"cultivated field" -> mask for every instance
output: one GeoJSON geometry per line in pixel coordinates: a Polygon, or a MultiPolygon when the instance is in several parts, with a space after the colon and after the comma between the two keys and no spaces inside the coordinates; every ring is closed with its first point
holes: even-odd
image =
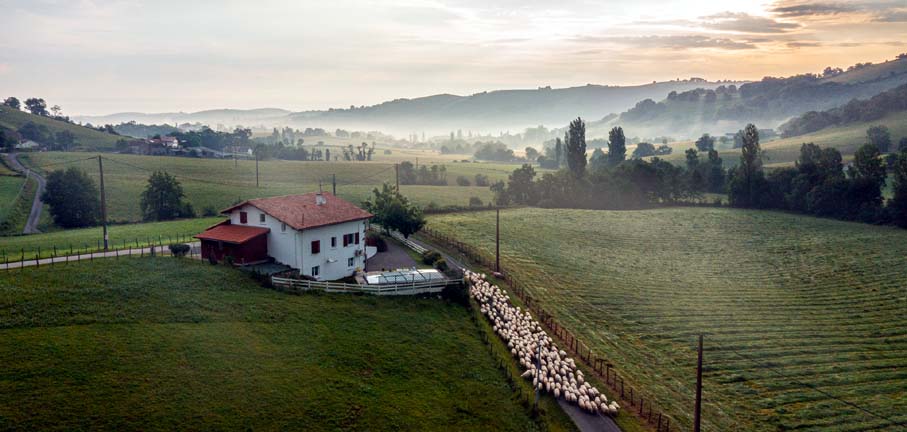
{"type": "MultiPolygon", "coordinates": [[[[544,307],[620,370],[689,430],[692,420],[697,334],[705,334],[704,430],[903,431],[907,414],[907,230],[835,221],[773,212],[699,208],[674,208],[642,211],[601,211],[522,209],[501,212],[502,260],[512,277],[527,286],[544,307]]],[[[430,216],[429,227],[455,236],[492,254],[494,250],[494,212],[430,216]]]]}
{"type": "Polygon", "coordinates": [[[262,288],[236,270],[167,257],[111,259],[0,273],[0,374],[0,429],[43,430],[135,429],[146,430],[265,430],[300,429],[312,431],[537,430],[526,408],[519,404],[465,308],[436,299],[390,298],[344,295],[289,295],[262,288]]]}
{"type": "MultiPolygon", "coordinates": [[[[371,162],[330,162],[266,161],[259,162],[259,188],[256,188],[255,162],[209,159],[103,154],[106,159],[104,167],[109,219],[117,221],[141,221],[140,195],[152,170],[165,170],[179,179],[188,198],[198,214],[203,214],[204,210],[217,211],[243,199],[317,191],[321,182],[325,191],[331,191],[332,175],[336,175],[338,195],[357,204],[371,196],[371,190],[385,182],[394,183],[394,164],[379,160],[371,162]]],[[[514,169],[515,165],[478,163],[446,162],[448,186],[401,185],[401,192],[419,205],[426,206],[433,203],[439,206],[467,206],[470,197],[478,197],[484,202],[489,202],[493,196],[488,187],[470,186],[456,186],[456,176],[465,175],[472,181],[477,173],[485,174],[493,181],[504,178],[514,169]]],[[[98,182],[98,165],[96,159],[71,162],[92,157],[91,153],[74,153],[48,152],[23,155],[22,159],[32,166],[48,171],[73,166],[83,168],[98,182]]]]}

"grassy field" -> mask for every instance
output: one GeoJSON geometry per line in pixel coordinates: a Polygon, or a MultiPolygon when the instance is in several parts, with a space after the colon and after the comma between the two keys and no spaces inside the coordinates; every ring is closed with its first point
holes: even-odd
{"type": "MultiPolygon", "coordinates": [[[[382,162],[329,162],[263,161],[259,163],[259,188],[256,188],[255,162],[225,160],[105,154],[106,161],[104,167],[109,219],[119,221],[141,221],[140,195],[147,183],[147,179],[153,170],[165,170],[180,179],[188,199],[200,215],[204,209],[219,210],[243,199],[317,191],[320,181],[327,192],[331,190],[332,173],[337,176],[337,195],[356,203],[369,198],[372,190],[384,182],[394,183],[394,164],[382,162]]],[[[463,174],[472,180],[477,172],[487,175],[492,181],[504,178],[516,167],[507,164],[457,163],[446,163],[449,186],[401,185],[402,192],[416,203],[424,206],[434,203],[440,206],[458,205],[467,206],[470,197],[479,197],[484,202],[490,202],[492,194],[488,187],[471,186],[467,187],[456,186],[456,177],[463,174]]],[[[28,154],[21,157],[28,164],[46,171],[74,166],[84,169],[98,182],[98,160],[69,161],[89,158],[94,154],[49,152],[28,154]]]]}
{"type": "MultiPolygon", "coordinates": [[[[74,252],[97,251],[103,239],[101,227],[64,230],[37,234],[0,237],[0,260],[4,260],[8,257],[10,261],[19,260],[23,251],[27,259],[34,259],[39,253],[41,257],[50,257],[53,253],[52,247],[56,246],[58,255],[69,254],[71,247],[74,252]]],[[[152,243],[157,244],[162,241],[165,245],[178,241],[193,241],[192,236],[199,233],[208,227],[224,219],[224,216],[138,224],[110,225],[108,231],[111,247],[121,248],[126,247],[146,246],[152,243]]]]}
{"type": "Polygon", "coordinates": [[[76,147],[97,150],[111,150],[115,148],[117,141],[123,137],[101,132],[81,126],[31,114],[5,106],[0,106],[0,125],[13,130],[17,130],[23,125],[30,121],[40,126],[45,126],[50,132],[54,134],[65,130],[71,132],[75,136],[76,147]]]}
{"type": "Polygon", "coordinates": [[[515,401],[513,391],[464,308],[437,299],[391,298],[338,295],[288,295],[259,287],[238,271],[170,257],[109,259],[0,274],[0,364],[0,429],[45,430],[135,429],[146,430],[306,430],[310,431],[537,430],[526,408],[515,401]]]}
{"type": "Polygon", "coordinates": [[[21,176],[16,176],[0,175],[0,222],[6,221],[9,214],[12,209],[26,179],[21,176]]]}
{"type": "MultiPolygon", "coordinates": [[[[555,316],[607,359],[687,428],[691,426],[695,376],[695,343],[698,333],[705,334],[704,430],[894,431],[904,429],[890,422],[907,422],[907,230],[835,221],[773,212],[702,208],[676,208],[641,211],[601,211],[522,209],[501,212],[502,264],[555,316]],[[834,399],[844,399],[890,420],[884,420],[834,399]]],[[[494,212],[430,216],[429,226],[494,253],[494,212]]]]}

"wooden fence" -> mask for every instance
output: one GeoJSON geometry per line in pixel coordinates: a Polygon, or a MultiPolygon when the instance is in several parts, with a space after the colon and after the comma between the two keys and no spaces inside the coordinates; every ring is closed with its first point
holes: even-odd
{"type": "MultiPolygon", "coordinates": [[[[568,329],[557,321],[539,302],[535,300],[522,284],[513,279],[510,272],[501,265],[501,271],[509,291],[521,299],[523,303],[536,317],[538,321],[549,330],[553,337],[561,341],[560,345],[595,372],[598,378],[611,388],[614,394],[619,395],[622,409],[628,410],[655,428],[656,432],[672,432],[679,431],[676,421],[652,403],[651,398],[647,400],[644,395],[627,380],[619,374],[614,364],[605,357],[594,352],[568,329]]],[[[462,242],[450,236],[424,227],[419,233],[434,242],[455,250],[470,260],[488,269],[493,269],[495,264],[494,257],[481,251],[473,246],[462,242]]]]}
{"type": "Polygon", "coordinates": [[[411,295],[439,293],[449,286],[462,286],[462,280],[441,279],[432,281],[374,285],[368,285],[333,282],[327,282],[288,278],[272,277],[272,284],[279,290],[297,294],[312,291],[321,291],[331,293],[358,293],[384,296],[411,295]]]}
{"type": "Polygon", "coordinates": [[[43,248],[39,247],[31,251],[25,251],[23,247],[16,251],[0,250],[0,270],[10,270],[19,268],[98,259],[103,258],[117,258],[121,256],[135,256],[170,255],[169,244],[190,244],[191,248],[187,253],[187,257],[201,259],[200,247],[198,241],[189,234],[175,234],[173,235],[161,235],[157,238],[137,239],[119,242],[110,241],[108,249],[104,250],[100,240],[96,244],[68,244],[64,246],[50,245],[43,248]]]}

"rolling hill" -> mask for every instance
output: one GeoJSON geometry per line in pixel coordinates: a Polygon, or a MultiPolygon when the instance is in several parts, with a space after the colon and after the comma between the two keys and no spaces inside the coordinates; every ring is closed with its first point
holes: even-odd
{"type": "Polygon", "coordinates": [[[716,135],[737,131],[748,123],[755,123],[761,128],[774,128],[791,118],[809,111],[822,111],[843,105],[854,99],[867,99],[878,94],[907,83],[907,59],[898,59],[875,65],[862,65],[836,75],[825,77],[812,74],[806,74],[783,78],[767,77],[760,81],[737,86],[721,86],[714,89],[701,88],[679,93],[672,93],[659,102],[649,99],[640,101],[631,109],[624,112],[617,118],[609,121],[593,122],[587,125],[587,134],[593,137],[606,136],[610,127],[621,125],[629,136],[672,136],[676,138],[693,138],[707,132],[716,135]]]}
{"type": "Polygon", "coordinates": [[[76,148],[99,150],[105,151],[114,149],[117,141],[124,138],[78,125],[32,114],[6,106],[0,106],[0,127],[15,130],[30,122],[40,127],[46,128],[46,133],[55,135],[60,132],[67,131],[73,134],[76,148]]]}
{"type": "Polygon", "coordinates": [[[609,114],[626,110],[639,100],[650,98],[661,98],[673,91],[681,92],[698,88],[714,89],[723,84],[699,79],[680,80],[633,86],[614,86],[592,85],[554,89],[547,87],[535,89],[502,90],[478,93],[467,96],[443,94],[410,99],[398,99],[371,106],[298,112],[293,113],[277,109],[243,110],[213,110],[194,113],[121,113],[104,116],[75,116],[75,120],[96,124],[119,123],[131,121],[148,124],[157,123],[198,122],[210,125],[278,126],[336,128],[359,130],[375,130],[402,135],[418,132],[445,134],[458,129],[497,134],[502,131],[520,132],[525,128],[538,126],[561,127],[577,116],[593,119],[601,119],[609,114]]]}

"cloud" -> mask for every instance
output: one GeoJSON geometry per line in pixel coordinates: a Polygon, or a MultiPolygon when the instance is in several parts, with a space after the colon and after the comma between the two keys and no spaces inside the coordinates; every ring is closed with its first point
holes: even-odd
{"type": "Polygon", "coordinates": [[[788,42],[786,45],[790,48],[801,48],[818,47],[823,45],[821,43],[815,42],[800,41],[797,41],[793,42],[788,42]]]}
{"type": "Polygon", "coordinates": [[[618,44],[642,48],[688,49],[711,48],[715,49],[732,50],[755,49],[756,45],[746,42],[737,41],[726,38],[718,38],[702,35],[653,35],[651,36],[614,36],[589,36],[573,39],[578,42],[597,43],[601,42],[618,44]]]}
{"type": "Polygon", "coordinates": [[[907,9],[893,9],[884,11],[878,13],[874,16],[873,21],[878,22],[886,22],[890,23],[903,22],[907,22],[907,9]]]}
{"type": "Polygon", "coordinates": [[[746,13],[724,12],[723,13],[701,17],[702,22],[701,25],[706,28],[717,30],[745,33],[783,33],[800,28],[800,24],[796,23],[779,21],[766,17],[754,16],[746,13]]]}
{"type": "Polygon", "coordinates": [[[778,1],[769,10],[770,12],[783,17],[791,18],[817,16],[833,15],[852,12],[858,9],[855,5],[839,3],[826,2],[804,2],[778,1]]]}

